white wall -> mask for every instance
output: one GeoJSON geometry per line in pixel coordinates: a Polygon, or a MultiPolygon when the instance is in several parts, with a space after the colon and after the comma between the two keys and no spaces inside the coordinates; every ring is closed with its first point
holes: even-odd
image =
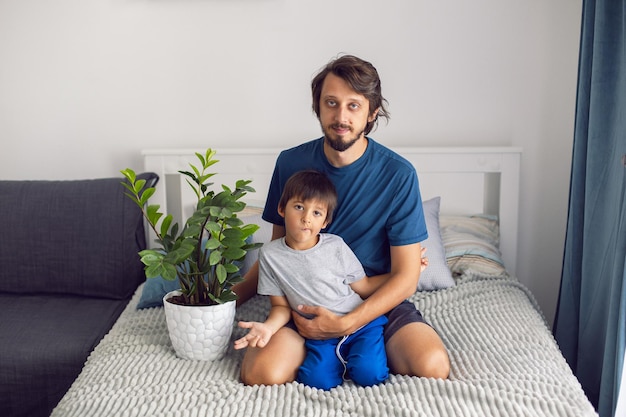
{"type": "Polygon", "coordinates": [[[343,51],[371,60],[379,70],[392,115],[389,126],[382,125],[372,136],[389,146],[484,145],[511,145],[524,147],[518,275],[534,292],[550,322],[553,316],[559,284],[566,217],[574,117],[581,0],[472,1],[396,0],[385,2],[370,0],[19,0],[0,0],[0,179],[61,179],[112,176],[125,166],[141,169],[140,149],[163,147],[201,147],[290,146],[320,135],[318,124],[310,109],[309,84],[312,75],[332,57],[343,51]]]}

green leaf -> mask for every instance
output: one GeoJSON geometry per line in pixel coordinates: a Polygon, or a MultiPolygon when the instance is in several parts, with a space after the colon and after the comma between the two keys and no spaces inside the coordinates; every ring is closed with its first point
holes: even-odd
{"type": "Polygon", "coordinates": [[[146,215],[149,222],[154,226],[156,225],[163,214],[159,212],[160,206],[161,205],[149,205],[146,209],[146,215]]]}
{"type": "Polygon", "coordinates": [[[261,248],[263,245],[263,243],[261,242],[257,242],[255,243],[247,244],[242,247],[242,249],[246,250],[247,252],[261,248]]]}
{"type": "Polygon", "coordinates": [[[216,273],[219,283],[222,284],[226,281],[227,273],[226,269],[225,269],[224,265],[220,264],[219,263],[216,267],[216,273]]]}
{"type": "Polygon", "coordinates": [[[172,215],[168,215],[162,220],[160,231],[161,229],[161,235],[164,236],[168,234],[169,228],[173,220],[173,219],[172,215]]]}
{"type": "Polygon", "coordinates": [[[232,285],[245,281],[241,274],[234,274],[236,275],[231,275],[228,280],[228,282],[231,286],[232,285]]]}
{"type": "Polygon", "coordinates": [[[228,273],[232,274],[237,272],[239,271],[239,267],[237,267],[237,265],[230,263],[226,264],[224,264],[224,267],[228,273]]]}
{"type": "Polygon", "coordinates": [[[211,232],[218,233],[221,231],[222,227],[217,223],[213,221],[210,221],[205,224],[205,229],[209,230],[211,232]]]}
{"type": "Polygon", "coordinates": [[[163,268],[161,274],[162,277],[167,280],[172,281],[176,279],[177,277],[177,271],[174,265],[168,264],[163,264],[163,268]]]}
{"type": "Polygon", "coordinates": [[[172,281],[177,278],[177,271],[174,265],[167,263],[161,262],[159,263],[151,264],[145,268],[145,273],[147,278],[152,278],[160,276],[167,280],[172,281]]]}
{"type": "Polygon", "coordinates": [[[253,181],[251,180],[239,180],[237,181],[236,182],[236,188],[241,189],[246,189],[246,191],[255,192],[254,188],[247,186],[253,181]]]}
{"type": "Polygon", "coordinates": [[[219,240],[212,236],[207,242],[206,244],[206,248],[210,250],[213,250],[217,248],[221,245],[221,242],[219,240]]]}
{"type": "Polygon", "coordinates": [[[164,257],[166,261],[174,265],[178,265],[181,264],[190,257],[190,256],[194,250],[195,246],[192,244],[183,243],[178,248],[174,249],[167,253],[164,257]]]}
{"type": "Polygon", "coordinates": [[[201,154],[197,152],[195,152],[195,154],[200,161],[202,166],[204,167],[206,165],[206,159],[208,159],[209,157],[209,153],[207,149],[207,157],[205,160],[205,157],[201,154]]]}
{"type": "Polygon", "coordinates": [[[242,237],[245,239],[252,235],[261,228],[259,226],[255,224],[245,224],[247,225],[241,227],[240,229],[242,232],[242,237]]]}
{"type": "Polygon", "coordinates": [[[190,237],[199,236],[201,231],[202,231],[202,227],[198,224],[191,224],[187,223],[187,227],[183,231],[183,236],[186,237],[190,237]]]}
{"type": "Polygon", "coordinates": [[[225,219],[225,223],[229,225],[231,227],[235,227],[239,228],[243,225],[243,221],[240,218],[236,217],[232,217],[228,219],[225,219]]]}
{"type": "Polygon", "coordinates": [[[154,250],[150,249],[146,249],[139,252],[141,262],[145,264],[145,265],[149,265],[162,260],[164,256],[161,252],[154,250]]]}
{"type": "Polygon", "coordinates": [[[246,255],[246,251],[240,248],[228,248],[223,252],[222,256],[227,259],[233,260],[237,260],[244,257],[246,255]]]}
{"type": "Polygon", "coordinates": [[[242,231],[238,228],[228,228],[230,229],[225,229],[223,233],[225,237],[232,239],[241,239],[243,235],[242,231]]]}
{"type": "Polygon", "coordinates": [[[210,215],[214,217],[221,218],[228,217],[228,215],[225,216],[223,210],[227,210],[226,209],[218,206],[211,206],[210,209],[210,215]]]}
{"type": "Polygon", "coordinates": [[[144,187],[146,182],[146,180],[142,179],[138,179],[134,184],[134,189],[137,194],[139,194],[144,187]]]}
{"type": "Polygon", "coordinates": [[[121,183],[126,189],[130,191],[130,195],[129,193],[124,193],[131,198],[131,199],[136,200],[136,196],[135,191],[132,185],[132,184],[127,181],[122,181],[121,183]]]}
{"type": "Polygon", "coordinates": [[[216,265],[222,260],[222,255],[221,251],[215,250],[210,253],[209,263],[211,266],[216,265]]]}
{"type": "Polygon", "coordinates": [[[225,237],[222,241],[222,245],[228,248],[239,248],[243,247],[246,243],[244,239],[238,238],[225,237]]]}
{"type": "Polygon", "coordinates": [[[134,183],[136,180],[136,176],[135,172],[131,169],[130,168],[126,168],[126,169],[119,171],[132,183],[134,183]]]}
{"type": "Polygon", "coordinates": [[[149,198],[154,194],[156,190],[154,187],[150,187],[150,188],[145,189],[142,194],[140,200],[141,204],[144,205],[148,202],[149,198]]]}
{"type": "Polygon", "coordinates": [[[225,303],[236,300],[237,299],[237,295],[232,291],[228,289],[229,290],[224,290],[220,296],[220,301],[221,303],[225,303]]]}

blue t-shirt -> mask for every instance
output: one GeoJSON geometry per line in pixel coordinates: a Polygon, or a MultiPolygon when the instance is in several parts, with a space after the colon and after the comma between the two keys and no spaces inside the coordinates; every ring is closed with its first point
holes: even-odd
{"type": "Polygon", "coordinates": [[[328,162],[323,149],[324,139],[320,138],[281,152],[275,166],[262,218],[273,224],[284,225],[283,219],[277,212],[278,203],[285,184],[289,177],[296,172],[307,169],[312,169],[325,173],[337,188],[338,203],[331,223],[324,232],[340,235],[356,255],[363,266],[367,275],[372,276],[389,272],[391,267],[390,246],[399,246],[417,243],[426,239],[428,235],[425,223],[418,181],[415,169],[408,161],[389,149],[368,138],[368,145],[364,154],[355,163],[337,169],[328,162]]]}

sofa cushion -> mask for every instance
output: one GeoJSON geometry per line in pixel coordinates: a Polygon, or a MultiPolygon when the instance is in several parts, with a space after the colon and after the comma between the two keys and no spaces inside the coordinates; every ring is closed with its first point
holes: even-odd
{"type": "Polygon", "coordinates": [[[0,303],[2,307],[0,327],[0,396],[2,403],[0,415],[16,417],[21,416],[37,417],[48,416],[81,371],[89,354],[115,322],[129,301],[75,296],[47,294],[37,295],[21,295],[0,293],[0,303]]]}
{"type": "MultiPolygon", "coordinates": [[[[121,185],[122,177],[105,179],[60,181],[0,181],[0,218],[3,222],[0,238],[0,291],[25,294],[40,293],[70,294],[117,299],[124,299],[130,297],[139,284],[146,279],[137,252],[146,247],[142,215],[139,209],[125,194],[125,188],[121,185]]],[[[154,184],[158,179],[157,175],[148,173],[140,176],[154,184]]]]}

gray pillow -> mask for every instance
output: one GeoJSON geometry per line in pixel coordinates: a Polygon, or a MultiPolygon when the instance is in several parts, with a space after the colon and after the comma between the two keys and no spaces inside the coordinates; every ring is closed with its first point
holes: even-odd
{"type": "Polygon", "coordinates": [[[422,246],[427,248],[426,255],[429,261],[428,267],[421,273],[418,285],[418,290],[424,290],[428,291],[448,288],[454,286],[455,282],[446,260],[446,255],[441,236],[439,224],[440,197],[435,197],[431,199],[423,202],[424,214],[428,233],[428,237],[425,241],[421,242],[422,246]]]}
{"type": "MultiPolygon", "coordinates": [[[[0,240],[0,291],[15,293],[48,293],[67,294],[116,299],[127,299],[146,278],[137,252],[146,247],[142,215],[140,210],[125,194],[125,188],[121,185],[122,177],[105,179],[54,181],[0,181],[0,217],[3,221],[2,236],[0,240]]],[[[138,176],[154,185],[158,179],[156,174],[149,173],[138,176]]]]}

